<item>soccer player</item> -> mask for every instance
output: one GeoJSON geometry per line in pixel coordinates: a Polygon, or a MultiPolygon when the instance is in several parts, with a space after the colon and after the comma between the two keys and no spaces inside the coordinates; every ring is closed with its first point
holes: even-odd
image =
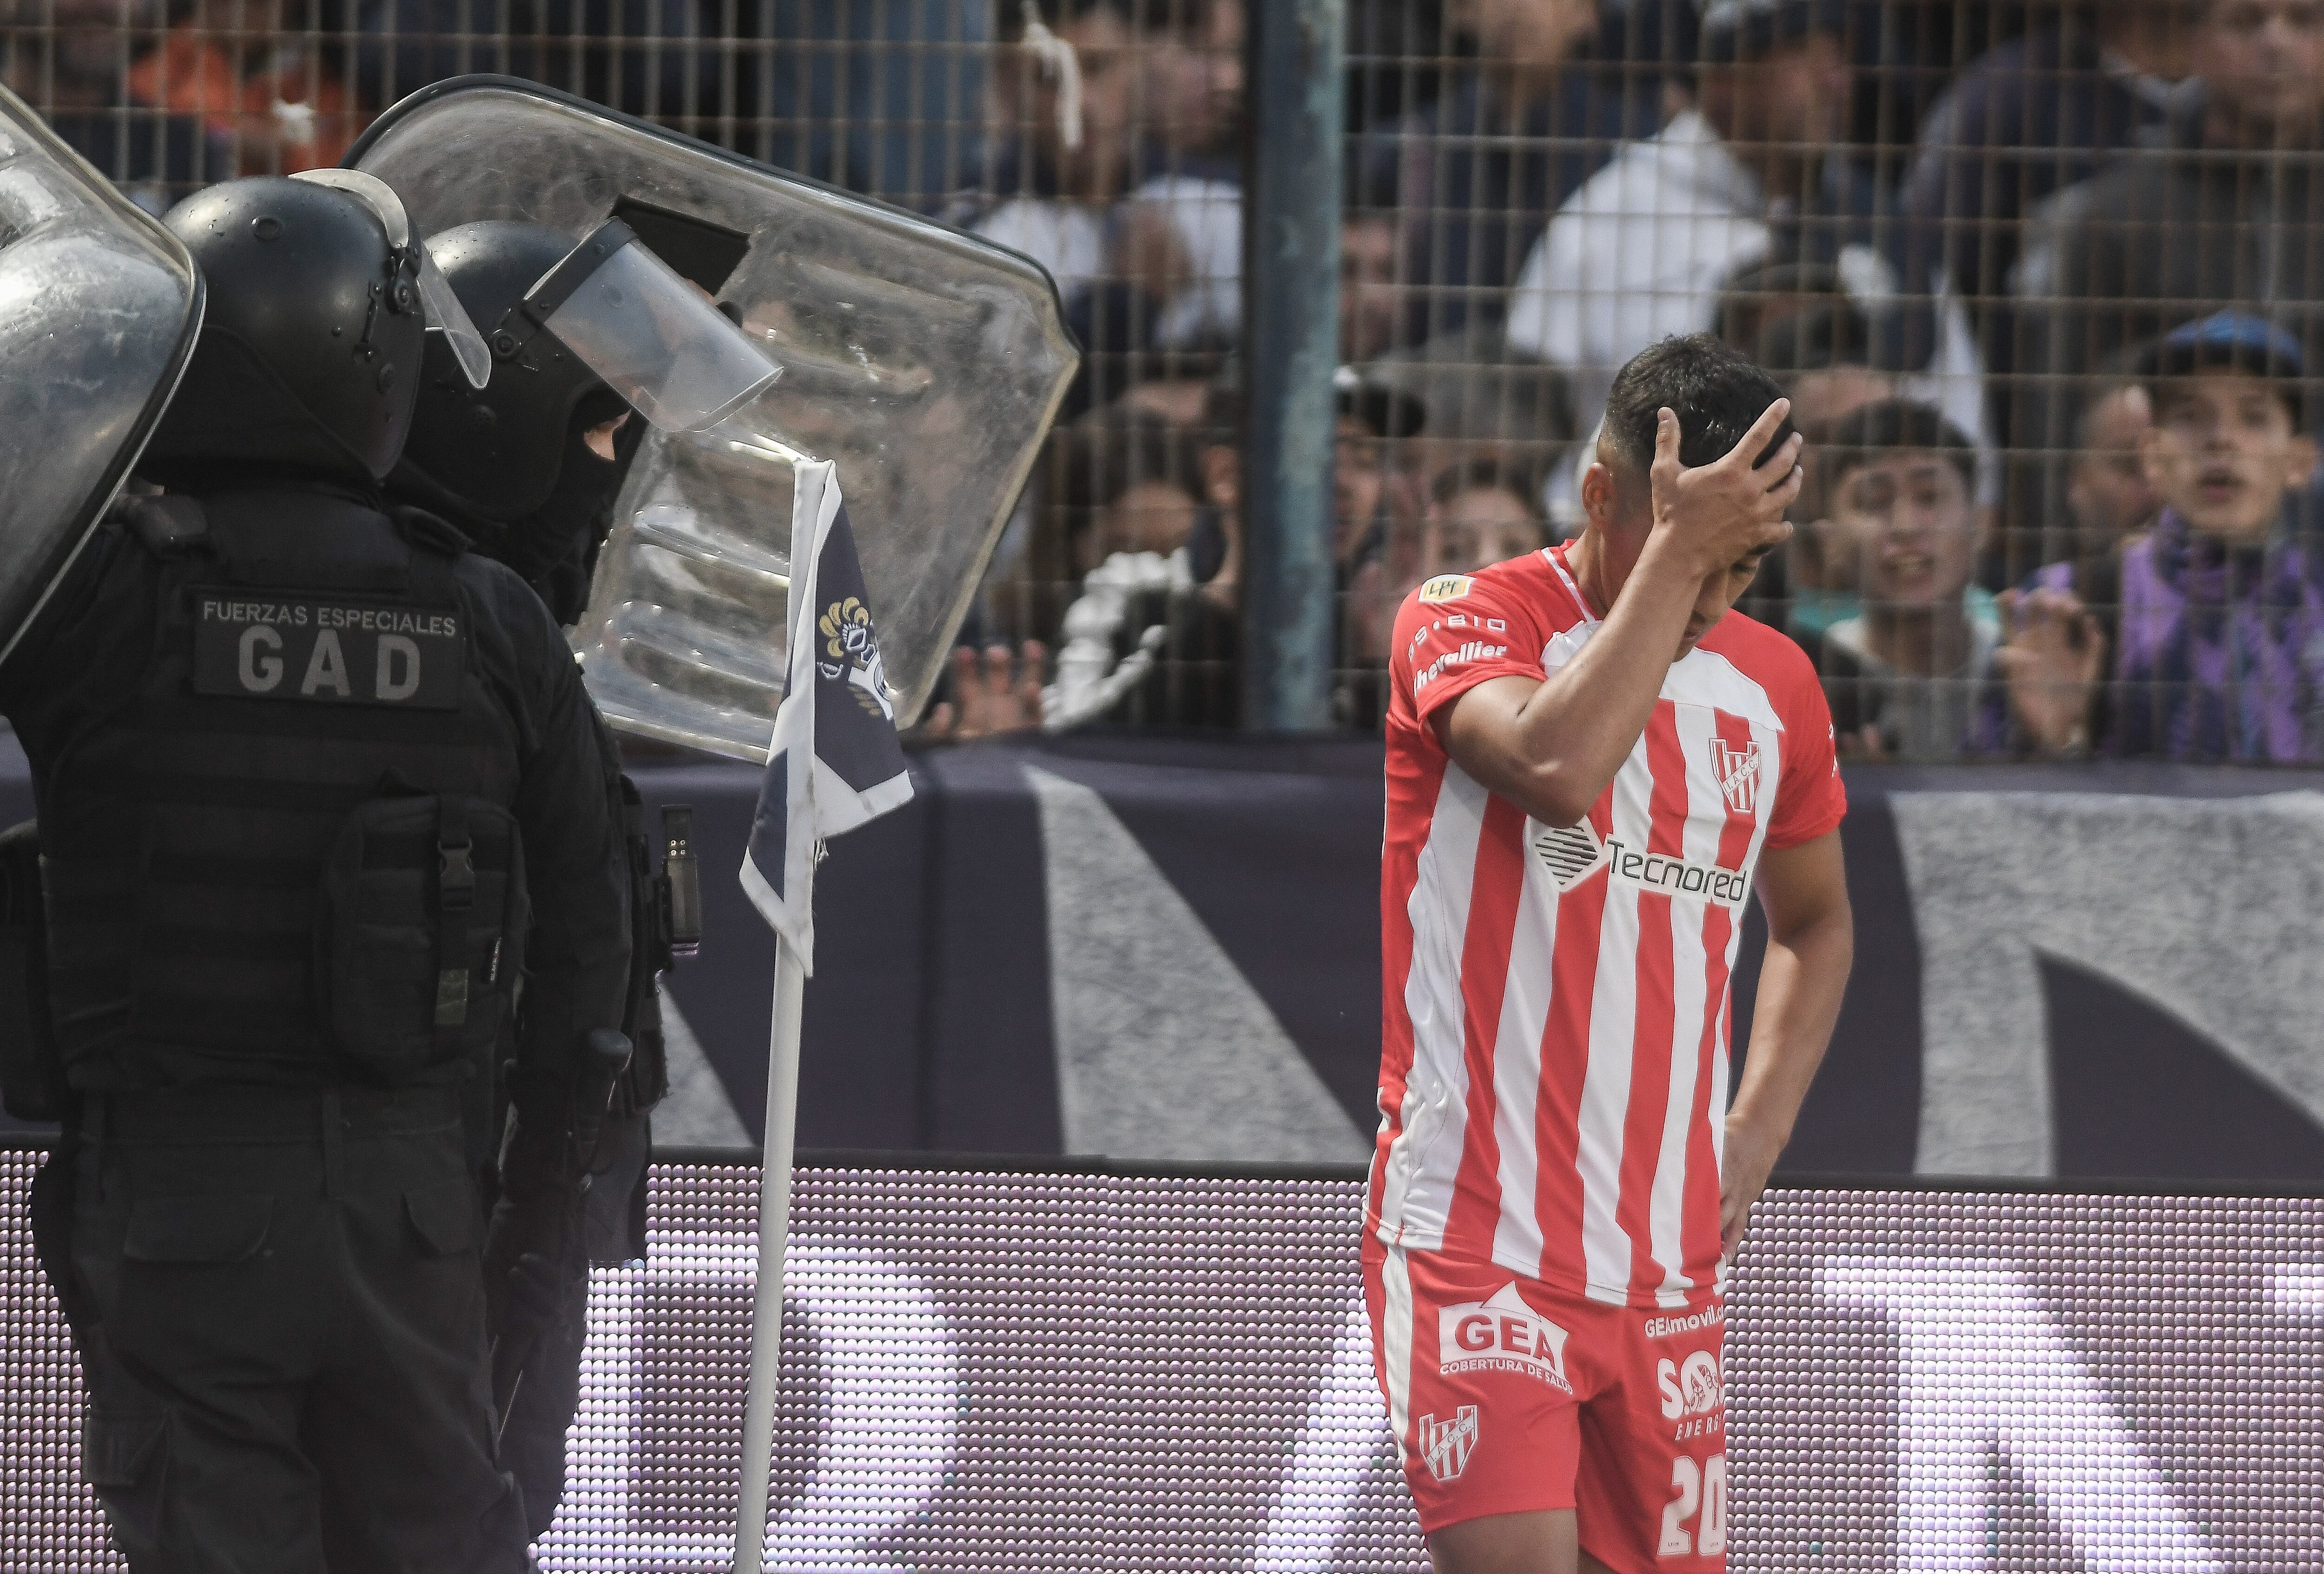
{"type": "Polygon", "coordinates": [[[1845,810],[1826,701],[1806,657],[1782,635],[1729,610],[1767,552],[1786,538],[1802,444],[1769,378],[1733,349],[1702,336],[1663,340],[1620,371],[1582,494],[1589,527],[1574,542],[1418,588],[1398,618],[1387,730],[1382,1116],[1363,1245],[1375,1358],[1438,1574],[1702,1573],[1723,1569],[1728,1518],[1721,1366],[1724,1274],[1826,1044],[1852,957],[1851,922],[1837,829],[1845,810]],[[1752,1039],[1730,1108],[1728,994],[1743,906],[1755,884],[1771,931],[1752,1039]]]}

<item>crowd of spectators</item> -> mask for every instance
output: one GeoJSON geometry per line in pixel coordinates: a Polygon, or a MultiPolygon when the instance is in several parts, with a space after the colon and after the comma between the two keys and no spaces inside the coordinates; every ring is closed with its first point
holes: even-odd
{"type": "MultiPolygon", "coordinates": [[[[1351,0],[1334,507],[1340,595],[1337,715],[1351,728],[1377,725],[1387,628],[1419,582],[1553,544],[1579,525],[1573,480],[1618,366],[1665,334],[1713,331],[1775,372],[1812,440],[1794,540],[1768,564],[1747,609],[1790,633],[1824,671],[1844,751],[1877,759],[2115,753],[2275,762],[2324,758],[2324,558],[2307,544],[2317,514],[2311,373],[2324,374],[2324,0],[1351,0]]],[[[534,75],[816,176],[908,204],[1038,258],[1053,275],[1086,359],[1033,486],[1004,539],[932,730],[958,738],[1030,725],[1234,726],[1240,716],[1241,337],[1246,0],[0,0],[7,80],[149,206],[225,174],[329,163],[394,95],[459,69],[534,75]]]]}

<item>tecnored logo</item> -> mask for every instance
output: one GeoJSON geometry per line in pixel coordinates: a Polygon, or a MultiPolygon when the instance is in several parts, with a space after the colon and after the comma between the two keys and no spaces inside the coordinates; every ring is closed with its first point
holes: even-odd
{"type": "Polygon", "coordinates": [[[1635,849],[1618,840],[1609,839],[1609,872],[1614,881],[1661,894],[1705,900],[1732,908],[1740,907],[1750,895],[1749,872],[1730,870],[1718,865],[1703,864],[1668,855],[1635,849]]]}

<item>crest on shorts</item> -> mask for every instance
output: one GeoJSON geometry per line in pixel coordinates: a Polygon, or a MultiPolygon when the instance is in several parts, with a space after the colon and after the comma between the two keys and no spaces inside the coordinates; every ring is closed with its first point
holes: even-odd
{"type": "Polygon", "coordinates": [[[1709,742],[1711,762],[1723,798],[1731,811],[1747,817],[1754,812],[1760,775],[1760,753],[1756,740],[1738,751],[1721,738],[1714,737],[1709,742]]]}
{"type": "Polygon", "coordinates": [[[1461,1477],[1478,1442],[1480,1432],[1478,1406],[1461,1405],[1452,1420],[1441,1423],[1434,1414],[1423,1415],[1417,1421],[1417,1443],[1424,1460],[1433,1477],[1440,1483],[1451,1482],[1461,1477]]]}

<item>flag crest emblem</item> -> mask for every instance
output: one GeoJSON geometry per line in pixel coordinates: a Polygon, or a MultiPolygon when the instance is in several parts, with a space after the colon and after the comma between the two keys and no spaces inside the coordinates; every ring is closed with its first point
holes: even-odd
{"type": "Polygon", "coordinates": [[[849,595],[830,604],[818,619],[817,627],[824,643],[824,657],[816,664],[826,681],[844,681],[853,699],[870,715],[893,724],[894,703],[884,677],[884,662],[876,639],[870,611],[857,596],[849,595]]]}

